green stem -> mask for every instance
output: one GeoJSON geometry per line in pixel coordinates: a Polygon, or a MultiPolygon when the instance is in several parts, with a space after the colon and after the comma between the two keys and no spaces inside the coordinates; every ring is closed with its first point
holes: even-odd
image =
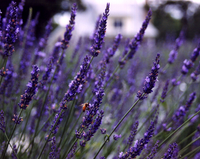
{"type": "Polygon", "coordinates": [[[180,158],[180,159],[184,159],[187,155],[188,156],[198,150],[199,151],[200,150],[200,146],[196,148],[185,155],[180,158]]]}
{"type": "Polygon", "coordinates": [[[47,143],[50,138],[52,133],[56,126],[61,117],[61,116],[64,111],[64,109],[62,109],[55,123],[48,136],[48,138],[47,138],[45,143],[37,159],[39,159],[41,156],[45,148],[47,143]]]}
{"type": "Polygon", "coordinates": [[[177,144],[180,145],[181,144],[189,138],[193,136],[197,131],[196,129],[195,131],[185,138],[180,142],[177,144]]]}
{"type": "Polygon", "coordinates": [[[69,115],[68,115],[66,120],[65,123],[61,137],[59,143],[57,147],[59,148],[64,136],[65,132],[67,132],[69,127],[70,122],[71,124],[70,120],[72,117],[74,111],[74,107],[75,103],[76,100],[74,98],[72,105],[72,109],[71,107],[70,111],[69,115]]]}
{"type": "MultiPolygon", "coordinates": [[[[2,154],[2,158],[4,159],[5,157],[6,152],[9,144],[10,144],[10,141],[15,131],[17,124],[16,122],[15,124],[10,137],[8,140],[7,144],[6,144],[4,152],[2,154]]],[[[22,113],[23,109],[22,108],[17,119],[17,121],[18,121],[22,113]]]]}
{"type": "MultiPolygon", "coordinates": [[[[94,158],[95,159],[96,159],[96,158],[102,149],[105,145],[106,143],[114,132],[122,122],[129,113],[130,113],[140,100],[139,98],[126,113],[121,119],[112,131],[107,137],[106,139],[96,154],[94,158]]],[[[145,94],[144,92],[141,97],[142,98],[145,94]]]]}
{"type": "MultiPolygon", "coordinates": [[[[12,146],[10,143],[9,141],[9,143],[10,147],[12,148],[13,152],[15,155],[17,159],[18,159],[17,155],[12,146]]],[[[8,142],[9,140],[7,135],[6,131],[4,134],[7,140],[8,142]]]]}
{"type": "Polygon", "coordinates": [[[200,113],[200,111],[198,111],[198,112],[193,115],[193,116],[188,119],[180,126],[174,131],[166,138],[165,139],[162,143],[160,143],[158,147],[162,146],[163,142],[164,143],[173,135],[184,126],[195,116],[199,113],[200,113]]]}
{"type": "Polygon", "coordinates": [[[198,140],[200,139],[200,137],[196,138],[196,139],[192,141],[188,144],[182,149],[179,151],[180,154],[184,152],[185,150],[186,149],[192,144],[198,140]]]}

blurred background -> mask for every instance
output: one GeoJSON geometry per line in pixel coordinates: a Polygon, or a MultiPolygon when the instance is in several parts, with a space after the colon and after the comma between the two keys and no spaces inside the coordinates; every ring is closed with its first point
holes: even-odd
{"type": "MultiPolygon", "coordinates": [[[[28,17],[28,12],[30,7],[34,8],[33,9],[33,19],[38,12],[40,13],[39,22],[37,26],[36,33],[37,38],[41,37],[44,30],[45,26],[50,18],[53,17],[54,22],[53,26],[54,30],[54,36],[62,36],[64,31],[65,31],[65,27],[69,20],[70,12],[70,8],[73,3],[78,3],[78,10],[74,34],[79,35],[76,37],[83,36],[90,36],[94,29],[96,20],[99,15],[103,13],[107,2],[110,2],[110,14],[108,22],[108,27],[106,35],[107,38],[113,38],[117,33],[121,33],[125,37],[133,37],[138,31],[144,19],[149,8],[151,8],[153,12],[151,23],[148,28],[145,35],[147,37],[155,39],[158,41],[163,40],[170,38],[176,38],[179,34],[183,28],[185,32],[186,39],[190,40],[199,37],[200,31],[200,0],[194,0],[190,1],[182,0],[172,0],[112,0],[45,0],[26,0],[23,15],[24,25],[28,17]]],[[[1,6],[0,8],[4,17],[7,7],[12,0],[0,0],[1,6]]],[[[15,0],[19,3],[21,0],[15,0]]]]}

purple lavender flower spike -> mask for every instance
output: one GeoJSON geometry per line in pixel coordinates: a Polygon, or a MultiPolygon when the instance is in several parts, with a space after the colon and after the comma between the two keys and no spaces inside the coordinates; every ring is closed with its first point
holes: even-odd
{"type": "Polygon", "coordinates": [[[180,106],[179,108],[173,116],[174,117],[172,117],[175,122],[177,123],[179,121],[183,120],[183,118],[189,110],[189,109],[193,102],[196,97],[196,93],[194,92],[190,94],[190,97],[188,101],[187,101],[185,106],[180,106]]]}
{"type": "Polygon", "coordinates": [[[137,132],[137,130],[139,123],[137,120],[133,125],[131,131],[130,135],[129,135],[127,143],[129,147],[131,146],[134,140],[135,136],[137,132]]]}
{"type": "Polygon", "coordinates": [[[126,41],[125,47],[123,53],[122,57],[119,58],[118,62],[121,69],[123,69],[125,64],[126,64],[126,61],[125,60],[121,60],[126,56],[127,52],[128,54],[129,48],[130,39],[128,38],[126,41]]]}
{"type": "MultiPolygon", "coordinates": [[[[0,47],[2,47],[3,37],[2,24],[2,12],[0,10],[0,47]]],[[[1,53],[2,53],[2,52],[1,51],[1,53]]]]}
{"type": "Polygon", "coordinates": [[[39,43],[39,47],[37,49],[35,53],[35,58],[34,56],[33,64],[36,64],[42,50],[46,47],[48,38],[52,29],[52,20],[51,18],[45,28],[45,32],[44,37],[40,39],[39,43]]]}
{"type": "MultiPolygon", "coordinates": [[[[22,24],[23,24],[22,13],[24,8],[25,2],[25,0],[21,0],[21,1],[18,6],[17,17],[17,21],[16,22],[17,24],[18,34],[20,33],[22,24]]],[[[16,35],[18,36],[20,35],[16,35]]]]}
{"type": "Polygon", "coordinates": [[[158,73],[159,67],[160,69],[159,60],[160,54],[157,54],[157,56],[155,60],[154,65],[152,68],[151,73],[150,72],[149,76],[146,77],[145,82],[143,89],[144,93],[148,94],[151,93],[153,88],[154,88],[156,80],[157,80],[158,73]]]}
{"type": "Polygon", "coordinates": [[[4,113],[2,109],[0,112],[0,131],[1,129],[4,134],[5,132],[6,125],[5,124],[4,113]]]}
{"type": "Polygon", "coordinates": [[[152,13],[151,9],[150,9],[147,14],[145,21],[143,23],[141,28],[139,32],[135,37],[134,40],[133,38],[129,45],[130,51],[128,55],[127,59],[132,59],[132,58],[138,49],[139,46],[142,41],[145,31],[148,25],[152,15],[152,13]]]}
{"type": "Polygon", "coordinates": [[[197,47],[197,48],[194,49],[192,54],[189,60],[187,59],[184,60],[181,72],[183,75],[187,74],[189,70],[190,69],[194,66],[194,62],[195,62],[200,53],[200,41],[197,47]]]}
{"type": "Polygon", "coordinates": [[[70,159],[74,157],[76,149],[77,149],[77,143],[75,143],[72,149],[68,155],[66,159],[70,159]]]}
{"type": "MultiPolygon", "coordinates": [[[[4,94],[6,90],[6,89],[12,80],[14,70],[12,65],[11,63],[8,67],[7,71],[6,69],[6,74],[5,79],[1,85],[0,88],[0,94],[4,94]]],[[[3,74],[5,74],[5,71],[3,71],[3,74]]]]}
{"type": "Polygon", "coordinates": [[[171,81],[171,82],[173,86],[174,87],[179,85],[180,83],[180,81],[177,81],[174,77],[171,81]]]}
{"type": "Polygon", "coordinates": [[[99,15],[96,21],[96,23],[95,28],[91,37],[90,38],[91,42],[93,43],[95,39],[94,40],[95,35],[97,32],[99,27],[100,21],[102,16],[100,15],[99,15]]]}
{"type": "MultiPolygon", "coordinates": [[[[148,74],[150,75],[146,77],[143,89],[143,93],[148,94],[154,91],[152,89],[154,88],[156,80],[157,80],[158,74],[158,70],[160,69],[159,60],[160,54],[157,54],[156,58],[154,63],[153,63],[154,65],[151,70],[151,73],[148,74]]],[[[137,96],[137,97],[141,99],[142,92],[138,91],[137,96]]]]}
{"type": "Polygon", "coordinates": [[[178,150],[178,145],[175,143],[173,143],[169,145],[169,149],[167,151],[164,155],[164,158],[162,159],[169,159],[173,158],[174,159],[178,159],[178,152],[177,154],[178,150]]]}
{"type": "Polygon", "coordinates": [[[88,132],[87,132],[83,134],[84,140],[82,141],[80,141],[80,145],[83,147],[85,146],[86,142],[90,140],[93,135],[94,137],[94,135],[99,128],[101,124],[102,119],[104,115],[104,111],[102,110],[98,112],[97,115],[97,116],[94,122],[91,126],[88,132]]]}
{"type": "Polygon", "coordinates": [[[109,14],[108,15],[109,11],[110,3],[107,3],[105,11],[105,14],[104,12],[100,22],[98,31],[97,32],[95,35],[94,40],[94,42],[91,48],[90,47],[90,52],[93,57],[99,56],[98,55],[100,52],[101,47],[102,49],[102,43],[103,45],[106,29],[107,21],[109,14]]]}
{"type": "Polygon", "coordinates": [[[50,129],[50,133],[52,131],[52,135],[53,133],[55,135],[57,132],[60,124],[63,119],[64,115],[65,112],[62,113],[56,125],[55,124],[57,120],[61,111],[60,109],[59,112],[56,114],[53,122],[50,129]],[[55,125],[55,127],[53,126],[55,125]],[[54,127],[54,129],[52,128],[54,127]],[[52,130],[53,129],[53,132],[52,130]]]}
{"type": "Polygon", "coordinates": [[[48,79],[49,79],[52,68],[53,68],[52,63],[52,59],[51,57],[47,65],[45,74],[43,75],[42,79],[39,83],[38,88],[44,89],[45,88],[45,84],[46,84],[48,79]]]}
{"type": "Polygon", "coordinates": [[[51,147],[51,152],[49,154],[49,159],[55,159],[59,158],[60,152],[59,148],[58,151],[56,145],[56,140],[55,136],[53,136],[51,142],[52,140],[51,147]]]}
{"type": "Polygon", "coordinates": [[[152,121],[150,126],[145,134],[144,133],[144,138],[141,139],[136,141],[134,147],[130,147],[128,151],[124,154],[122,153],[124,152],[120,153],[119,158],[120,159],[125,159],[129,157],[134,158],[137,156],[139,156],[144,148],[145,148],[145,145],[148,144],[148,143],[153,135],[154,135],[155,123],[155,121],[152,121]]]}
{"type": "Polygon", "coordinates": [[[106,129],[100,128],[102,134],[105,134],[106,133],[106,129]]]}
{"type": "Polygon", "coordinates": [[[12,120],[14,122],[16,123],[14,124],[20,124],[23,120],[23,118],[21,117],[17,117],[19,116],[14,114],[12,120]]]}
{"type": "Polygon", "coordinates": [[[17,7],[16,2],[12,1],[7,9],[6,18],[6,27],[5,32],[3,36],[4,48],[3,56],[4,58],[13,55],[11,54],[15,51],[14,48],[14,43],[16,42],[18,31],[16,22],[17,20],[17,12],[18,8],[17,7]]]}
{"type": "Polygon", "coordinates": [[[193,82],[197,80],[197,77],[200,73],[200,61],[197,67],[193,73],[192,73],[190,77],[192,78],[193,82]]]}
{"type": "Polygon", "coordinates": [[[177,58],[178,50],[180,47],[183,41],[183,38],[184,34],[183,36],[184,32],[182,31],[181,31],[179,36],[176,40],[176,44],[174,49],[170,52],[168,60],[169,65],[170,64],[174,63],[175,59],[177,58]]]}
{"type": "Polygon", "coordinates": [[[147,159],[153,159],[154,158],[156,153],[157,153],[157,151],[159,144],[158,146],[159,142],[158,140],[152,149],[151,152],[148,156],[147,159]]]}
{"type": "MultiPolygon", "coordinates": [[[[28,32],[26,38],[25,47],[22,54],[20,62],[19,71],[20,78],[22,77],[20,76],[26,75],[29,67],[30,65],[30,61],[32,56],[31,53],[31,49],[33,46],[33,44],[36,38],[35,35],[35,31],[37,23],[38,23],[39,13],[38,13],[34,19],[30,22],[30,27],[29,25],[28,32]]],[[[19,40],[20,38],[20,40],[22,46],[24,35],[24,31],[21,30],[19,40]]],[[[25,26],[26,28],[28,24],[26,24],[25,26]]]]}
{"type": "Polygon", "coordinates": [[[120,135],[114,134],[113,137],[114,140],[119,140],[117,139],[121,138],[121,133],[120,135]]]}
{"type": "Polygon", "coordinates": [[[110,58],[114,56],[114,55],[117,50],[122,38],[122,35],[120,34],[118,34],[115,38],[113,46],[107,49],[106,53],[104,58],[105,58],[106,63],[109,63],[110,62],[110,58]]]}
{"type": "Polygon", "coordinates": [[[74,79],[69,85],[69,89],[66,94],[65,94],[61,103],[60,104],[61,109],[67,109],[67,107],[66,103],[73,100],[73,99],[77,93],[78,89],[80,85],[85,83],[85,78],[89,68],[88,67],[90,61],[90,57],[88,56],[87,55],[84,59],[84,61],[80,68],[81,68],[79,72],[74,79]]]}
{"type": "Polygon", "coordinates": [[[160,102],[164,102],[165,97],[166,97],[169,83],[169,80],[167,80],[163,89],[163,91],[161,97],[160,102]]]}
{"type": "Polygon", "coordinates": [[[100,88],[102,88],[104,84],[104,80],[106,72],[106,62],[105,61],[101,61],[100,66],[101,66],[100,71],[101,69],[100,75],[99,75],[97,80],[95,81],[95,85],[93,91],[94,95],[100,88]]]}
{"type": "Polygon", "coordinates": [[[30,101],[31,101],[33,96],[36,94],[38,81],[39,71],[39,70],[38,66],[35,65],[34,64],[33,69],[31,73],[31,81],[28,82],[27,87],[28,87],[27,90],[26,89],[23,95],[21,95],[20,103],[18,103],[19,107],[22,109],[26,109],[29,105],[30,101]]]}
{"type": "Polygon", "coordinates": [[[70,40],[72,36],[72,31],[74,30],[75,20],[76,15],[77,7],[76,3],[74,3],[71,9],[71,16],[69,22],[69,23],[66,27],[66,31],[64,35],[64,38],[61,42],[61,48],[64,50],[68,48],[68,45],[70,40]]]}
{"type": "Polygon", "coordinates": [[[96,98],[94,102],[94,104],[90,104],[89,106],[89,110],[88,110],[83,118],[83,120],[81,124],[81,127],[85,129],[87,129],[92,122],[93,121],[93,117],[97,114],[97,112],[99,109],[100,105],[102,102],[102,100],[104,95],[104,91],[105,90],[101,89],[100,90],[96,92],[96,98]]]}

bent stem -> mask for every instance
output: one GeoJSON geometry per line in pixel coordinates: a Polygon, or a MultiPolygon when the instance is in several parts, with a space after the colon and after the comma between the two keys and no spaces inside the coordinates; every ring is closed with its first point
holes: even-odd
{"type": "MultiPolygon", "coordinates": [[[[107,137],[102,145],[96,154],[94,158],[95,159],[96,159],[96,158],[104,146],[105,146],[106,142],[110,141],[109,140],[109,139],[114,132],[126,117],[132,110],[137,104],[140,100],[139,98],[126,113],[121,119],[112,131],[107,137]]],[[[144,92],[141,97],[142,98],[145,94],[144,92]]]]}

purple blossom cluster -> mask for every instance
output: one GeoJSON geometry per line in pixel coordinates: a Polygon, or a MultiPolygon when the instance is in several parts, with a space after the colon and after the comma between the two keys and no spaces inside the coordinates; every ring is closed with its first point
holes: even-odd
{"type": "Polygon", "coordinates": [[[196,93],[194,92],[190,94],[190,98],[189,99],[184,106],[180,106],[178,110],[177,110],[173,116],[174,123],[175,122],[177,122],[183,120],[184,117],[189,110],[189,109],[191,106],[193,102],[196,97],[196,93]]]}
{"type": "Polygon", "coordinates": [[[145,131],[144,138],[141,139],[136,141],[134,146],[129,148],[129,149],[124,155],[123,152],[119,154],[119,158],[121,159],[125,159],[131,157],[131,158],[135,158],[135,157],[140,155],[142,151],[145,147],[146,143],[147,145],[148,143],[152,137],[154,133],[155,124],[154,122],[156,121],[152,121],[150,126],[146,132],[145,131]]]}
{"type": "Polygon", "coordinates": [[[72,32],[74,29],[75,23],[75,19],[76,15],[77,7],[76,3],[74,3],[71,9],[71,16],[69,22],[69,23],[66,27],[66,31],[64,35],[64,38],[61,42],[61,48],[64,50],[68,48],[68,45],[70,40],[72,36],[72,32]]]}
{"type": "Polygon", "coordinates": [[[11,54],[15,51],[14,46],[15,43],[17,39],[17,36],[19,32],[19,28],[17,28],[17,14],[18,8],[16,2],[12,1],[7,9],[5,22],[4,27],[5,25],[5,30],[3,30],[3,37],[4,49],[3,56],[4,58],[13,55],[11,54]]]}
{"type": "Polygon", "coordinates": [[[6,126],[5,124],[4,113],[2,109],[0,112],[0,129],[4,134],[6,126]]]}
{"type": "Polygon", "coordinates": [[[38,82],[39,70],[38,66],[34,65],[33,68],[32,72],[31,73],[31,81],[29,81],[27,85],[27,89],[25,91],[23,95],[21,95],[20,103],[18,103],[18,104],[21,110],[22,109],[26,109],[29,105],[30,102],[35,94],[36,94],[38,82]]]}
{"type": "Polygon", "coordinates": [[[84,59],[83,63],[80,68],[80,70],[77,74],[73,81],[72,80],[70,84],[69,85],[69,89],[65,95],[64,96],[61,103],[60,104],[61,109],[67,109],[67,105],[66,103],[73,100],[73,99],[77,93],[79,86],[84,84],[85,82],[85,77],[87,74],[87,72],[89,68],[90,57],[88,56],[87,55],[84,59]]]}
{"type": "Polygon", "coordinates": [[[174,159],[178,159],[178,147],[177,143],[173,143],[171,144],[170,144],[168,149],[166,153],[164,154],[164,158],[162,159],[168,159],[173,158],[174,159]]]}
{"type": "Polygon", "coordinates": [[[187,59],[184,60],[181,72],[183,75],[187,74],[189,70],[190,69],[194,66],[194,62],[195,62],[200,53],[200,42],[197,47],[197,48],[194,49],[192,54],[189,60],[187,59]]]}
{"type": "Polygon", "coordinates": [[[132,39],[129,45],[130,51],[127,57],[127,59],[132,59],[134,55],[138,49],[139,46],[142,41],[143,37],[145,33],[145,29],[146,30],[151,18],[152,14],[152,13],[151,9],[150,9],[147,14],[145,21],[143,23],[141,28],[139,32],[135,37],[136,38],[132,39]]]}
{"type": "Polygon", "coordinates": [[[93,135],[94,137],[94,135],[99,128],[101,124],[103,116],[104,116],[104,112],[103,110],[99,110],[101,111],[97,112],[97,116],[93,124],[91,124],[91,126],[88,131],[83,133],[83,139],[85,140],[80,141],[80,145],[83,147],[85,147],[86,142],[90,140],[93,135]]]}
{"type": "Polygon", "coordinates": [[[154,91],[152,89],[154,88],[156,80],[157,80],[158,74],[158,70],[160,69],[159,60],[160,54],[157,54],[156,58],[154,63],[153,63],[154,65],[151,70],[151,74],[150,72],[149,75],[146,77],[143,88],[143,93],[142,92],[138,91],[137,96],[138,98],[143,99],[142,94],[144,93],[146,94],[148,94],[154,91]]]}
{"type": "Polygon", "coordinates": [[[94,41],[92,47],[90,48],[90,52],[92,56],[97,57],[100,52],[101,47],[102,49],[102,44],[103,44],[106,31],[107,21],[109,15],[109,11],[110,5],[111,4],[107,3],[105,11],[105,13],[103,13],[103,15],[99,24],[99,28],[94,37],[94,41]]]}

